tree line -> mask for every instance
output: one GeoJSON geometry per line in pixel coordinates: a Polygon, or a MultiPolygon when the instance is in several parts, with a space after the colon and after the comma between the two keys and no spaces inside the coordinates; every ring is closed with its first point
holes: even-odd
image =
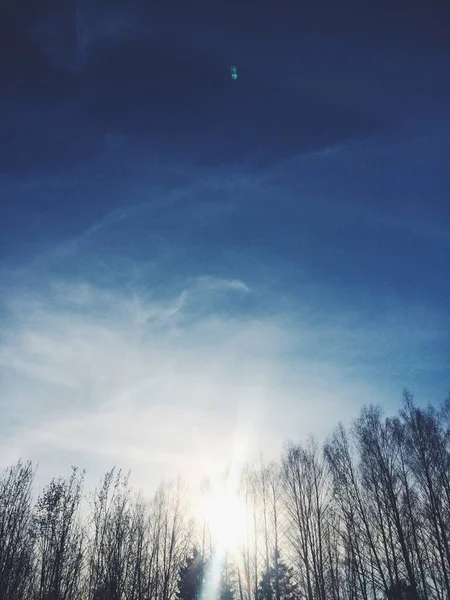
{"type": "MultiPolygon", "coordinates": [[[[246,515],[240,542],[221,557],[215,598],[223,600],[450,600],[450,397],[439,406],[420,407],[406,391],[398,415],[386,417],[378,406],[365,406],[351,427],[338,426],[322,446],[312,439],[300,444],[287,443],[278,462],[248,465],[241,473],[238,492],[246,515]]],[[[128,475],[114,469],[105,474],[96,490],[88,495],[83,492],[84,473],[74,467],[68,477],[53,478],[36,499],[32,497],[35,466],[21,460],[0,474],[0,600],[200,600],[208,573],[213,567],[216,548],[206,523],[194,517],[182,483],[163,483],[149,500],[132,491],[128,475]]]]}

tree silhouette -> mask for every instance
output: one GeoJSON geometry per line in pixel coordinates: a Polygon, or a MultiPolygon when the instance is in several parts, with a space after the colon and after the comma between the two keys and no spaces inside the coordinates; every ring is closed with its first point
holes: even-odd
{"type": "Polygon", "coordinates": [[[34,476],[33,468],[30,462],[24,463],[20,461],[0,474],[0,600],[19,600],[31,595],[32,576],[34,569],[34,540],[30,533],[30,528],[32,511],[31,498],[31,488],[34,476]]]}
{"type": "Polygon", "coordinates": [[[78,524],[77,519],[83,484],[83,474],[79,474],[77,469],[73,467],[71,476],[67,479],[53,479],[38,499],[33,519],[34,533],[36,544],[37,574],[35,592],[35,599],[40,600],[75,600],[79,594],[83,555],[83,534],[78,524]]]}
{"type": "Polygon", "coordinates": [[[417,600],[417,596],[414,591],[413,587],[404,580],[401,580],[391,585],[388,590],[386,595],[388,600],[417,600]]]}
{"type": "Polygon", "coordinates": [[[261,579],[258,589],[257,596],[258,600],[297,600],[299,597],[299,591],[294,579],[293,568],[288,566],[281,560],[279,555],[275,555],[273,561],[273,565],[266,570],[261,579]]]}
{"type": "Polygon", "coordinates": [[[185,564],[180,568],[179,581],[177,595],[177,600],[199,600],[201,596],[205,575],[206,564],[199,551],[195,548],[192,555],[186,559],[185,564]]]}
{"type": "Polygon", "coordinates": [[[219,600],[234,600],[234,592],[231,586],[228,582],[222,580],[220,586],[219,596],[219,600]]]}
{"type": "Polygon", "coordinates": [[[83,498],[83,474],[74,468],[69,478],[53,478],[33,502],[32,485],[35,471],[30,463],[19,463],[0,472],[0,600],[200,600],[206,579],[219,600],[412,600],[448,600],[450,596],[450,399],[440,406],[418,407],[408,392],[397,416],[385,418],[380,408],[365,406],[351,428],[339,425],[322,448],[314,442],[287,445],[279,461],[269,465],[249,465],[243,470],[238,491],[245,515],[240,546],[216,554],[212,543],[205,543],[207,524],[202,520],[194,520],[181,483],[162,483],[150,501],[133,492],[126,475],[113,469],[105,475],[95,493],[83,498]],[[222,558],[220,579],[206,576],[206,567],[217,556],[222,558]]]}

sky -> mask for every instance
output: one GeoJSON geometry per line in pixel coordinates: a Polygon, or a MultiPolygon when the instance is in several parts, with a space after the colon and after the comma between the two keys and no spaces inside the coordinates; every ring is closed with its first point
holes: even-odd
{"type": "Polygon", "coordinates": [[[34,460],[45,477],[67,472],[73,463],[87,469],[93,479],[114,465],[131,470],[140,485],[152,487],[161,479],[179,476],[195,482],[235,461],[275,458],[286,440],[301,441],[311,434],[323,440],[340,420],[348,425],[365,403],[381,404],[388,413],[397,411],[405,387],[422,403],[442,401],[450,390],[450,171],[450,43],[445,30],[445,2],[355,3],[242,2],[120,1],[21,2],[2,2],[0,30],[5,50],[0,59],[0,458],[2,466],[21,458],[34,460]],[[232,65],[237,67],[238,80],[230,78],[232,65]]]}

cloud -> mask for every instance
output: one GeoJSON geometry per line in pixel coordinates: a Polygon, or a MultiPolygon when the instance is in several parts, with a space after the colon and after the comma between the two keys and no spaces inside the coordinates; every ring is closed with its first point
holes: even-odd
{"type": "MultiPolygon", "coordinates": [[[[297,254],[295,269],[280,251],[291,238],[307,237],[312,227],[319,226],[316,242],[324,250],[323,217],[340,224],[345,215],[367,222],[371,202],[363,180],[367,213],[359,212],[356,201],[296,189],[296,182],[324,181],[324,189],[335,187],[345,165],[351,170],[355,155],[392,161],[388,151],[391,140],[378,139],[335,146],[328,152],[298,157],[262,171],[225,167],[193,170],[185,184],[161,189],[141,177],[138,185],[126,181],[120,207],[109,211],[72,238],[50,246],[19,271],[15,261],[1,265],[5,284],[4,311],[0,341],[0,445],[2,461],[11,462],[19,456],[39,460],[47,473],[65,472],[70,462],[89,467],[94,475],[115,464],[133,469],[138,480],[152,486],[162,477],[179,473],[192,480],[226,465],[238,440],[246,439],[249,457],[276,454],[286,438],[299,440],[311,433],[324,437],[339,419],[349,420],[364,402],[396,403],[405,385],[432,400],[447,372],[441,360],[448,320],[440,312],[400,301],[390,289],[378,289],[368,276],[357,287],[337,286],[314,268],[314,255],[297,254]],[[312,167],[334,164],[327,178],[312,167]],[[283,211],[283,230],[273,237],[283,211]],[[273,262],[269,244],[281,257],[273,262]]],[[[380,209],[370,223],[384,229],[391,212],[380,209]]],[[[57,184],[61,193],[74,182],[68,177],[57,184]]],[[[341,247],[332,241],[333,257],[341,247]]]]}
{"type": "MultiPolygon", "coordinates": [[[[209,424],[220,428],[237,417],[238,407],[230,392],[242,385],[255,385],[263,377],[258,362],[270,364],[270,353],[259,352],[252,358],[251,350],[260,346],[261,337],[274,341],[277,337],[276,329],[250,322],[245,325],[245,337],[236,322],[210,314],[195,316],[196,304],[221,291],[237,293],[247,292],[244,282],[206,279],[190,282],[188,288],[170,301],[146,300],[137,296],[98,289],[90,285],[54,284],[46,298],[41,296],[13,301],[15,314],[21,315],[2,340],[0,359],[3,374],[4,434],[9,435],[4,429],[9,417],[19,418],[25,449],[34,443],[81,450],[94,446],[100,454],[113,455],[113,460],[135,456],[136,438],[151,463],[160,454],[184,454],[181,449],[175,450],[185,441],[193,447],[192,432],[209,424]],[[242,373],[237,356],[246,360],[247,373],[242,373]],[[152,453],[145,452],[149,442],[153,449],[152,453]],[[191,432],[186,440],[184,426],[191,432]]],[[[210,435],[206,428],[203,435],[210,435]]]]}
{"type": "MultiPolygon", "coordinates": [[[[394,137],[385,136],[325,146],[321,151],[307,152],[263,170],[223,166],[215,168],[164,167],[171,185],[156,186],[146,174],[128,178],[110,192],[117,204],[105,204],[85,227],[73,228],[80,232],[48,247],[18,273],[16,257],[1,265],[6,283],[4,298],[5,314],[0,341],[0,445],[2,461],[10,462],[21,456],[38,460],[51,475],[66,470],[70,462],[89,467],[94,475],[116,463],[135,472],[139,481],[151,487],[163,476],[181,474],[192,480],[226,465],[238,440],[247,440],[248,456],[275,455],[287,437],[298,441],[310,433],[325,436],[338,419],[349,420],[364,402],[396,402],[406,384],[419,394],[428,388],[431,401],[448,369],[442,362],[448,319],[434,310],[397,299],[391,286],[380,286],[372,272],[363,275],[356,286],[329,283],[316,258],[326,249],[335,278],[345,271],[335,258],[346,252],[352,279],[357,258],[383,258],[383,248],[378,237],[373,253],[360,249],[368,230],[409,229],[434,237],[435,228],[427,228],[422,209],[413,214],[411,199],[399,195],[395,202],[381,208],[372,184],[389,165],[402,183],[412,159],[432,161],[435,145],[433,139],[423,146],[408,138],[396,149],[394,137]],[[295,245],[301,240],[314,237],[313,250],[295,245]],[[364,230],[352,246],[351,235],[358,229],[364,230]],[[345,238],[345,244],[332,238],[334,231],[345,238]]],[[[46,201],[49,188],[55,188],[57,200],[70,189],[81,213],[92,214],[75,175],[16,183],[46,201]]],[[[417,188],[417,172],[408,176],[409,186],[417,188]]],[[[389,247],[384,252],[386,261],[393,261],[389,247]]],[[[74,213],[64,214],[64,222],[72,221],[74,213]]],[[[418,180],[426,190],[429,181],[418,180]]],[[[47,227],[60,225],[55,218],[47,227]]]]}
{"type": "Polygon", "coordinates": [[[354,325],[360,315],[310,315],[302,305],[297,312],[273,309],[269,312],[255,309],[253,297],[261,294],[259,287],[237,279],[223,279],[207,276],[186,278],[184,287],[176,294],[108,287],[51,278],[46,286],[25,295],[15,290],[9,301],[10,318],[0,339],[0,385],[2,419],[0,438],[2,462],[12,462],[20,456],[41,461],[41,476],[64,472],[71,462],[88,468],[93,480],[113,464],[134,471],[134,480],[142,487],[153,488],[161,478],[181,475],[195,484],[208,472],[213,475],[227,466],[237,444],[246,446],[248,459],[275,456],[286,438],[301,440],[311,433],[324,437],[340,418],[347,422],[364,402],[393,400],[399,397],[404,384],[380,383],[376,371],[387,374],[391,357],[379,358],[384,348],[390,344],[401,380],[405,369],[418,367],[421,349],[401,355],[407,343],[430,344],[438,335],[425,327],[403,339],[408,325],[399,321],[354,325]]]}
{"type": "Polygon", "coordinates": [[[214,464],[216,468],[226,465],[237,429],[244,435],[257,435],[256,445],[262,449],[273,436],[268,420],[273,401],[282,407],[289,391],[274,385],[276,371],[283,368],[282,349],[290,345],[288,334],[276,319],[231,315],[232,299],[228,302],[229,314],[217,312],[217,294],[249,294],[249,288],[244,282],[206,277],[190,281],[185,290],[170,300],[149,299],[116,291],[99,289],[87,284],[78,285],[59,283],[51,285],[49,294],[14,300],[14,312],[21,315],[2,338],[0,360],[2,374],[3,456],[23,455],[34,458],[66,451],[89,459],[89,467],[100,458],[126,466],[144,465],[154,477],[179,471],[192,477],[214,464]]]}

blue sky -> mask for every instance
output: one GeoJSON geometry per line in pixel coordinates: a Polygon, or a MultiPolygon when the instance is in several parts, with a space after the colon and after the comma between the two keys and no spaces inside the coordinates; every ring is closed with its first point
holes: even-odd
{"type": "Polygon", "coordinates": [[[326,435],[339,419],[348,422],[365,402],[377,402],[394,411],[406,386],[423,402],[443,400],[449,390],[450,196],[450,123],[449,44],[441,30],[438,7],[410,4],[397,14],[383,8],[300,12],[290,4],[282,14],[275,6],[194,4],[188,10],[178,5],[80,4],[64,14],[44,4],[37,10],[17,10],[12,4],[3,25],[11,52],[1,63],[0,234],[1,315],[0,356],[0,442],[3,463],[21,456],[41,461],[41,468],[52,474],[76,462],[95,474],[115,464],[134,470],[142,481],[180,473],[193,480],[206,471],[222,468],[242,446],[247,457],[275,455],[284,440],[326,435]],[[239,79],[231,81],[230,65],[238,66],[239,79]]]}

